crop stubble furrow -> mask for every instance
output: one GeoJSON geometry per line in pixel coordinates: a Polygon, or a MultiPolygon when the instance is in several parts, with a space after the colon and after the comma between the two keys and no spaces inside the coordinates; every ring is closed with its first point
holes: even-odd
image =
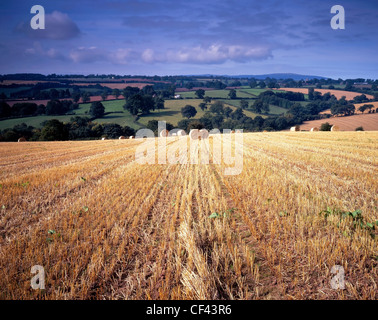
{"type": "MultiPolygon", "coordinates": [[[[83,146],[80,148],[76,148],[69,147],[57,154],[55,149],[46,154],[40,154],[36,153],[32,158],[28,149],[23,149],[21,154],[16,155],[17,160],[10,160],[14,162],[8,162],[6,156],[4,159],[4,164],[0,166],[1,170],[0,173],[0,177],[2,181],[12,176],[16,171],[18,176],[27,173],[32,173],[35,169],[38,173],[41,169],[45,169],[58,166],[69,165],[80,162],[95,159],[100,155],[110,154],[114,153],[114,148],[125,147],[120,144],[114,144],[108,144],[105,149],[103,144],[99,146],[95,144],[87,146],[83,146]]],[[[126,145],[126,149],[130,148],[130,144],[126,145]]],[[[138,142],[134,143],[138,145],[138,142]]]]}
{"type": "Polygon", "coordinates": [[[50,168],[36,174],[29,174],[19,177],[12,181],[6,180],[3,186],[3,193],[0,199],[5,208],[1,212],[0,219],[1,233],[3,239],[19,234],[20,230],[25,229],[33,222],[37,222],[42,217],[49,217],[61,205],[65,206],[67,201],[79,193],[82,189],[89,188],[100,179],[110,173],[117,167],[133,160],[134,152],[129,152],[130,150],[115,151],[110,155],[106,155],[100,154],[96,159],[100,165],[94,170],[93,165],[89,171],[88,168],[89,162],[93,162],[93,159],[83,161],[74,165],[69,164],[58,168],[50,168]],[[18,183],[15,181],[25,181],[28,185],[13,187],[18,183]],[[108,161],[107,165],[103,161],[108,161]]]}
{"type": "MultiPolygon", "coordinates": [[[[316,214],[328,206],[337,205],[342,208],[353,203],[351,198],[359,192],[358,187],[362,180],[354,182],[352,186],[348,186],[348,181],[332,179],[331,183],[327,183],[327,176],[320,178],[307,166],[295,166],[293,161],[288,161],[294,158],[295,152],[281,150],[280,157],[265,151],[273,149],[272,144],[280,142],[268,141],[264,150],[249,148],[250,157],[246,157],[244,165],[246,169],[242,177],[231,177],[226,179],[225,183],[238,202],[242,203],[245,211],[253,209],[253,214],[249,214],[251,232],[259,242],[259,251],[271,265],[271,269],[275,270],[277,279],[281,281],[282,293],[290,297],[291,291],[298,283],[303,288],[303,292],[297,292],[295,297],[323,297],[315,288],[321,288],[325,285],[324,280],[333,264],[340,263],[346,264],[346,260],[355,267],[351,276],[371,285],[367,279],[361,280],[365,270],[358,263],[357,257],[362,254],[370,267],[368,272],[375,276],[374,263],[371,257],[374,252],[374,242],[364,233],[359,234],[359,245],[350,247],[349,239],[339,236],[339,231],[332,225],[324,226],[324,221],[316,214]],[[316,247],[323,241],[328,243],[329,248],[324,248],[320,252],[316,247]],[[333,235],[332,241],[327,239],[330,231],[333,235]],[[348,258],[343,259],[342,253],[348,253],[348,258]],[[240,194],[253,195],[242,198],[240,194]],[[324,234],[314,231],[324,229],[324,234]],[[296,208],[295,212],[289,208],[296,208]],[[308,275],[310,269],[312,276],[308,275]],[[250,181],[249,185],[244,181],[250,181]]],[[[372,180],[370,192],[362,192],[360,204],[367,217],[373,219],[377,217],[371,211],[372,205],[376,200],[376,183],[372,180]]],[[[357,291],[362,290],[363,284],[358,287],[351,287],[349,293],[351,297],[357,291]]],[[[326,292],[337,296],[336,292],[321,290],[319,292],[326,292]]],[[[374,294],[367,292],[367,297],[372,298],[374,294]]],[[[248,144],[253,144],[252,139],[248,144]]]]}
{"type": "MultiPolygon", "coordinates": [[[[105,269],[101,273],[101,268],[106,266],[106,255],[110,261],[110,265],[117,263],[113,256],[122,257],[123,253],[128,252],[138,239],[137,234],[132,232],[146,217],[145,213],[150,205],[153,198],[149,193],[154,184],[154,179],[160,175],[162,168],[156,167],[146,167],[151,170],[139,171],[140,167],[134,164],[121,166],[113,171],[104,181],[100,181],[90,189],[81,190],[80,195],[73,199],[69,206],[50,219],[45,219],[35,226],[30,234],[22,236],[16,241],[11,241],[2,251],[6,256],[8,252],[17,251],[14,261],[24,255],[22,266],[27,268],[28,262],[32,264],[33,258],[40,261],[51,272],[53,279],[51,286],[51,298],[58,297],[62,294],[71,298],[86,298],[99,295],[104,288],[96,287],[99,277],[104,276],[103,282],[106,278],[106,274],[111,271],[111,267],[105,269]],[[57,230],[52,236],[53,242],[46,242],[47,230],[57,230]],[[127,236],[118,233],[112,236],[112,230],[116,228],[118,232],[131,231],[127,236]],[[70,256],[78,257],[76,261],[72,258],[66,265],[64,259],[70,256]],[[145,188],[132,188],[135,183],[144,184],[145,188]],[[114,254],[112,246],[119,244],[118,250],[114,254]],[[70,275],[61,280],[60,274],[70,275]],[[33,252],[33,255],[25,257],[25,253],[33,252]],[[29,238],[36,239],[34,243],[30,243],[29,238]],[[17,250],[20,246],[24,247],[22,251],[17,250]],[[50,263],[52,259],[56,264],[50,263]],[[86,204],[85,209],[82,204],[86,204]],[[59,232],[60,236],[55,236],[59,232]]],[[[7,278],[11,276],[11,271],[7,278]]]]}
{"type": "MultiPolygon", "coordinates": [[[[361,135],[354,133],[325,133],[319,138],[304,133],[292,134],[244,134],[244,161],[242,174],[234,176],[223,176],[225,164],[209,164],[140,165],[133,158],[138,143],[131,141],[102,141],[103,148],[92,149],[93,154],[80,158],[85,142],[48,144],[52,149],[42,155],[55,158],[46,166],[34,153],[32,171],[16,177],[17,171],[13,165],[8,179],[1,181],[1,200],[7,209],[16,208],[14,201],[23,201],[23,211],[43,206],[46,212],[40,212],[36,222],[22,215],[20,210],[11,211],[9,223],[17,221],[8,241],[2,241],[0,249],[0,298],[45,299],[269,299],[275,298],[298,299],[376,299],[377,268],[376,255],[376,241],[363,229],[352,230],[347,219],[339,224],[338,218],[331,216],[326,220],[319,213],[328,206],[342,210],[361,209],[367,221],[377,220],[377,192],[375,132],[361,135]],[[36,264],[44,265],[47,288],[43,293],[30,289],[30,267],[36,264]],[[330,290],[331,267],[336,264],[343,265],[346,277],[346,291],[330,290]],[[55,167],[61,159],[63,165],[60,169],[55,167]],[[208,218],[215,211],[219,217],[208,218]]],[[[189,141],[168,139],[168,149],[189,141]]],[[[0,147],[0,164],[5,158],[6,150],[0,147]]],[[[13,151],[9,152],[15,157],[23,153],[13,151]]],[[[2,216],[7,213],[0,209],[2,216]]]]}

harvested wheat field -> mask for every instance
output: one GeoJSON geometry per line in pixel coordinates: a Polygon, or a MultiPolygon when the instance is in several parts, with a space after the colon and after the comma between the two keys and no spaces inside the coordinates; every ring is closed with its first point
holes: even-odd
{"type": "MultiPolygon", "coordinates": [[[[378,101],[374,101],[376,102],[368,102],[356,104],[354,104],[355,108],[355,110],[354,114],[365,114],[358,110],[359,107],[363,105],[370,105],[370,104],[374,106],[373,109],[378,108],[378,101]]],[[[320,114],[331,114],[331,110],[329,109],[320,112],[320,114]]],[[[369,112],[365,111],[363,111],[367,114],[369,112]]]]}
{"type": "MultiPolygon", "coordinates": [[[[377,299],[378,270],[377,231],[373,224],[378,220],[378,159],[377,132],[281,132],[243,134],[243,169],[240,175],[224,176],[225,164],[140,164],[135,161],[135,149],[143,143],[143,139],[70,142],[0,143],[0,299],[377,299]],[[43,266],[46,275],[45,290],[32,290],[30,283],[33,265],[43,266]],[[329,284],[335,275],[331,271],[335,264],[345,271],[345,289],[335,289],[329,284]]],[[[168,151],[189,143],[189,136],[168,138],[168,151]]],[[[208,145],[210,153],[216,138],[214,134],[209,140],[193,140],[200,146],[208,145]]],[[[154,144],[155,138],[147,143],[154,144]]]]}
{"type": "MultiPolygon", "coordinates": [[[[373,101],[375,102],[368,102],[357,104],[355,104],[356,112],[356,113],[360,113],[360,111],[358,111],[358,109],[360,106],[367,105],[372,105],[374,106],[373,109],[376,108],[378,108],[378,101],[373,101]]],[[[367,112],[366,110],[365,112],[367,112]]]]}
{"type": "Polygon", "coordinates": [[[327,122],[333,125],[337,125],[341,131],[354,131],[358,127],[363,126],[364,130],[371,131],[378,131],[378,113],[370,114],[361,114],[349,116],[337,117],[333,117],[326,119],[306,121],[300,126],[301,130],[309,130],[313,127],[319,127],[320,129],[321,124],[327,122]]]}
{"type": "MultiPolygon", "coordinates": [[[[322,93],[323,95],[328,92],[332,95],[333,95],[338,99],[339,99],[343,96],[345,96],[347,100],[352,100],[357,96],[361,95],[362,93],[346,91],[341,90],[323,89],[316,89],[316,88],[313,90],[322,93]]],[[[275,90],[282,90],[286,91],[299,92],[304,94],[308,94],[308,88],[280,88],[275,90]]],[[[374,96],[367,94],[365,94],[368,99],[372,99],[375,97],[374,96]]]]}

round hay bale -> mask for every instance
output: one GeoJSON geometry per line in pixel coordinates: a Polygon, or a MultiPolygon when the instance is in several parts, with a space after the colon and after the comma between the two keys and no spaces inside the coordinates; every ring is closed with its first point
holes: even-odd
{"type": "Polygon", "coordinates": [[[203,139],[208,139],[209,135],[209,134],[208,130],[204,129],[201,129],[199,132],[200,137],[203,139]]]}
{"type": "Polygon", "coordinates": [[[18,142],[26,142],[26,139],[23,137],[22,137],[18,139],[18,142]]]}
{"type": "Polygon", "coordinates": [[[311,127],[310,132],[316,132],[320,130],[316,127],[312,128],[311,127]]]}
{"type": "Polygon", "coordinates": [[[333,125],[331,128],[331,131],[340,131],[340,129],[337,125],[333,125]]]}
{"type": "Polygon", "coordinates": [[[134,139],[134,136],[130,136],[129,139],[134,139]]]}
{"type": "Polygon", "coordinates": [[[298,125],[295,126],[290,128],[290,131],[300,131],[300,126],[298,125]]]}
{"type": "Polygon", "coordinates": [[[165,129],[160,132],[160,137],[167,137],[169,135],[169,131],[165,129]]]}
{"type": "Polygon", "coordinates": [[[122,139],[126,139],[126,137],[124,136],[120,136],[119,139],[121,140],[122,139]]]}
{"type": "Polygon", "coordinates": [[[199,137],[199,130],[197,129],[191,129],[189,135],[190,139],[195,140],[197,140],[199,137]]]}
{"type": "Polygon", "coordinates": [[[177,133],[178,136],[185,136],[186,134],[187,133],[183,130],[179,130],[177,133]]]}
{"type": "Polygon", "coordinates": [[[269,132],[267,130],[263,130],[263,132],[269,132]]]}

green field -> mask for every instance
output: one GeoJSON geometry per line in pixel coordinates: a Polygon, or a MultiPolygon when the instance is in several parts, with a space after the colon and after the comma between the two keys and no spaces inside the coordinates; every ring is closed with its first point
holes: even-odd
{"type": "MultiPolygon", "coordinates": [[[[274,105],[270,105],[270,110],[269,114],[274,115],[285,113],[288,110],[274,105]]],[[[234,100],[225,100],[224,102],[229,105],[238,108],[236,107],[240,107],[240,102],[241,100],[236,99],[234,100]]],[[[259,114],[252,113],[251,111],[247,110],[243,110],[246,115],[253,118],[259,114]],[[249,112],[254,115],[253,116],[249,115],[248,112],[249,112]]],[[[254,102],[254,100],[248,100],[250,108],[254,102]]]]}
{"type": "MultiPolygon", "coordinates": [[[[91,102],[86,104],[79,104],[79,109],[73,111],[74,115],[45,116],[40,116],[20,118],[4,120],[0,121],[0,130],[3,130],[7,128],[11,128],[18,124],[25,122],[27,124],[37,128],[41,128],[42,127],[41,123],[46,120],[57,119],[62,122],[69,122],[72,116],[87,116],[89,117],[88,113],[90,108],[91,102]]],[[[124,102],[123,98],[122,100],[115,100],[102,102],[105,108],[105,112],[124,112],[122,113],[113,113],[106,116],[100,119],[94,120],[99,123],[106,123],[106,122],[119,124],[122,126],[129,126],[137,129],[141,126],[133,122],[133,118],[131,114],[123,109],[124,102]]]]}
{"type": "MultiPolygon", "coordinates": [[[[139,119],[139,122],[146,125],[150,120],[156,120],[165,121],[175,125],[182,119],[181,110],[184,106],[189,105],[196,107],[197,113],[193,119],[199,119],[204,115],[207,110],[203,111],[197,106],[204,100],[200,99],[187,99],[189,100],[181,99],[177,99],[173,100],[165,100],[165,110],[158,110],[151,112],[151,114],[144,116],[139,119]]],[[[243,110],[244,114],[247,116],[254,118],[257,114],[254,113],[248,110],[243,110]]],[[[231,109],[236,110],[236,107],[228,103],[235,100],[224,100],[225,106],[229,106],[231,109]]],[[[239,106],[239,104],[236,105],[239,106]]]]}
{"type": "Polygon", "coordinates": [[[268,89],[252,88],[247,87],[247,88],[240,89],[239,91],[241,91],[249,94],[256,97],[261,93],[267,90],[268,89]]]}
{"type": "Polygon", "coordinates": [[[151,120],[156,120],[165,121],[170,123],[176,126],[178,122],[183,119],[181,112],[181,108],[187,105],[190,105],[196,108],[197,112],[195,119],[202,117],[205,112],[201,110],[198,106],[204,100],[200,99],[191,99],[189,100],[176,99],[172,100],[165,100],[165,109],[157,110],[153,111],[148,115],[143,116],[139,120],[139,122],[145,125],[151,120]]]}
{"type": "MultiPolygon", "coordinates": [[[[210,96],[208,97],[214,98],[229,99],[228,95],[230,91],[231,90],[209,90],[205,91],[205,96],[210,96]]],[[[256,97],[252,94],[246,93],[246,89],[238,89],[237,92],[237,97],[240,98],[254,98],[256,97]]],[[[196,98],[195,91],[190,91],[188,92],[176,92],[176,94],[180,94],[182,98],[196,98]]]]}
{"type": "MultiPolygon", "coordinates": [[[[149,114],[139,118],[138,122],[134,122],[134,117],[122,108],[125,103],[123,99],[102,102],[105,108],[105,113],[110,113],[101,118],[94,120],[99,123],[116,123],[122,126],[128,126],[137,129],[143,126],[147,125],[148,121],[153,120],[165,121],[175,125],[183,118],[181,114],[181,108],[187,105],[192,105],[197,109],[197,113],[194,119],[198,119],[202,117],[207,110],[203,111],[199,108],[199,104],[204,100],[195,98],[195,91],[179,93],[184,99],[173,99],[165,101],[165,109],[157,110],[153,111],[149,114]]],[[[88,116],[91,103],[79,104],[79,109],[72,111],[75,114],[55,116],[38,116],[4,120],[0,121],[0,130],[13,127],[16,125],[24,122],[34,127],[41,128],[41,123],[47,120],[56,119],[63,122],[69,122],[72,116],[88,116]]],[[[248,100],[250,107],[258,95],[266,89],[253,89],[246,87],[237,90],[237,96],[239,99],[228,100],[229,90],[209,90],[204,94],[216,99],[222,99],[225,105],[230,107],[234,110],[240,106],[241,97],[248,100]]],[[[272,105],[270,107],[270,115],[281,114],[288,110],[272,105]]],[[[259,115],[246,108],[243,112],[247,116],[252,118],[259,115]]],[[[301,102],[302,105],[306,105],[308,102],[301,102]]],[[[268,115],[260,115],[265,118],[268,115]]],[[[214,103],[215,99],[210,102],[214,103]]],[[[208,104],[208,108],[211,106],[208,104]]]]}
{"type": "Polygon", "coordinates": [[[0,130],[3,130],[8,128],[12,128],[16,125],[23,123],[25,123],[36,128],[40,128],[42,127],[41,123],[48,120],[55,119],[56,119],[62,122],[68,122],[72,116],[72,115],[49,116],[47,116],[41,115],[41,116],[28,117],[11,119],[4,120],[0,121],[0,130]]]}
{"type": "MultiPolygon", "coordinates": [[[[94,120],[99,123],[114,123],[118,124],[122,126],[128,126],[138,130],[141,126],[134,122],[133,116],[127,111],[122,108],[125,103],[125,99],[120,100],[115,100],[102,102],[105,108],[105,113],[112,112],[111,114],[106,115],[102,118],[94,120]]],[[[81,104],[80,111],[85,113],[86,110],[88,113],[91,103],[87,104],[81,104]]],[[[77,111],[76,115],[79,115],[77,111]]]]}

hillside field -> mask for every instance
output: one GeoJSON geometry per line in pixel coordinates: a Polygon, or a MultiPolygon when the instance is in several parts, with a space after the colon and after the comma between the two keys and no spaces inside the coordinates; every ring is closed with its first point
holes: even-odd
{"type": "MultiPolygon", "coordinates": [[[[223,170],[233,165],[224,161],[205,164],[184,164],[185,154],[172,164],[139,164],[135,159],[136,150],[144,145],[155,146],[158,139],[46,142],[0,143],[0,299],[290,299],[377,299],[378,267],[377,237],[378,209],[378,132],[279,132],[242,134],[243,141],[231,144],[243,165],[239,175],[225,175],[223,170]],[[33,265],[41,265],[45,271],[45,290],[33,290],[30,284],[33,265]],[[334,289],[335,265],[344,271],[344,289],[334,289]]],[[[216,139],[225,139],[225,135],[216,135],[207,140],[195,140],[193,151],[203,147],[212,156],[216,139]]],[[[191,140],[185,137],[178,140],[173,137],[167,139],[167,151],[177,156],[177,148],[187,147],[191,140]]]]}
{"type": "MultiPolygon", "coordinates": [[[[99,123],[116,123],[122,126],[127,126],[138,129],[147,124],[151,120],[165,121],[177,125],[178,122],[183,119],[180,109],[186,105],[191,105],[196,107],[197,113],[194,119],[198,119],[203,116],[205,112],[200,109],[199,104],[204,100],[191,98],[189,99],[169,99],[165,100],[165,109],[156,110],[147,115],[141,116],[138,122],[134,122],[134,117],[127,111],[122,108],[126,101],[122,98],[115,100],[114,95],[109,95],[106,101],[102,101],[101,96],[91,96],[91,103],[79,103],[79,109],[71,111],[75,114],[59,115],[44,115],[29,117],[8,119],[0,121],[0,130],[13,127],[18,124],[25,123],[34,127],[40,128],[43,121],[54,119],[64,122],[68,122],[72,116],[88,116],[90,106],[93,101],[101,101],[105,108],[105,113],[111,112],[101,118],[94,119],[99,123]]],[[[240,99],[222,99],[225,105],[234,110],[240,106],[240,99]]],[[[270,114],[278,114],[283,113],[287,110],[276,106],[270,105],[270,114]]],[[[258,115],[247,109],[243,111],[245,115],[253,118],[258,115]]],[[[30,102],[47,104],[48,100],[34,100],[30,102]]],[[[7,101],[11,105],[23,101],[7,101]]],[[[250,107],[254,100],[249,100],[250,107]]],[[[217,97],[225,95],[221,92],[217,97]]],[[[260,114],[264,118],[268,116],[264,114],[260,114]]],[[[214,92],[219,91],[223,90],[214,90],[214,92]]],[[[206,105],[209,109],[210,104],[206,105]]],[[[211,103],[216,102],[213,99],[211,103]]]]}
{"type": "MultiPolygon", "coordinates": [[[[323,89],[319,89],[315,88],[314,90],[323,94],[328,93],[335,96],[338,100],[339,99],[343,96],[345,96],[347,100],[351,100],[355,97],[361,95],[362,93],[346,91],[341,90],[323,89]]],[[[291,91],[294,92],[299,92],[304,94],[308,94],[308,88],[281,88],[277,90],[291,91]]],[[[374,97],[373,95],[365,94],[368,99],[373,99],[374,97]]]]}
{"type": "Polygon", "coordinates": [[[312,128],[316,127],[320,128],[321,124],[327,122],[333,125],[339,126],[340,130],[345,131],[354,131],[358,127],[363,126],[364,130],[371,131],[378,131],[378,113],[374,113],[370,114],[360,114],[349,116],[337,117],[333,117],[326,119],[307,121],[300,125],[301,130],[309,130],[312,128]]]}

